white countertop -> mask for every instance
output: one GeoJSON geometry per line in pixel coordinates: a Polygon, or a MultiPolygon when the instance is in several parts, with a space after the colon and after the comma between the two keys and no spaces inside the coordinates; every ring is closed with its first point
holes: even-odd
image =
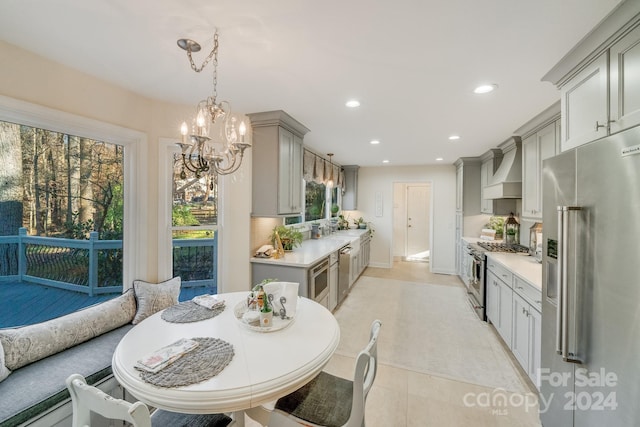
{"type": "Polygon", "coordinates": [[[312,266],[330,254],[353,242],[359,242],[361,235],[369,231],[365,229],[351,229],[338,231],[320,239],[312,239],[304,240],[300,246],[293,249],[293,251],[285,252],[285,256],[279,259],[271,258],[261,258],[251,257],[250,262],[257,263],[307,268],[312,266]]]}
{"type": "Polygon", "coordinates": [[[542,284],[542,265],[536,261],[534,257],[526,255],[508,253],[492,252],[486,252],[486,256],[501,264],[518,276],[532,285],[541,290],[542,284]]]}

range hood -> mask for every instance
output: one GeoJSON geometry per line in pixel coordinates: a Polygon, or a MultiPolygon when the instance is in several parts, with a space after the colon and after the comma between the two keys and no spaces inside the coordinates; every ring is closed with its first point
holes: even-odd
{"type": "Polygon", "coordinates": [[[490,180],[488,185],[484,187],[483,197],[486,199],[517,199],[522,198],[522,164],[521,141],[520,137],[515,136],[510,138],[499,146],[503,153],[503,158],[500,165],[490,180]]]}

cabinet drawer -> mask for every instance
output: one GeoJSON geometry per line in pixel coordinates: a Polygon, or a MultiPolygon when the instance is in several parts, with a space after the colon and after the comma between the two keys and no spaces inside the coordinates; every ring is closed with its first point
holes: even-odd
{"type": "Polygon", "coordinates": [[[504,282],[510,287],[512,287],[513,277],[512,272],[497,262],[493,260],[489,257],[487,257],[487,269],[495,274],[498,278],[504,282]]]}
{"type": "Polygon", "coordinates": [[[526,281],[514,274],[513,279],[513,290],[517,293],[529,303],[535,309],[541,312],[541,291],[526,281]]]}

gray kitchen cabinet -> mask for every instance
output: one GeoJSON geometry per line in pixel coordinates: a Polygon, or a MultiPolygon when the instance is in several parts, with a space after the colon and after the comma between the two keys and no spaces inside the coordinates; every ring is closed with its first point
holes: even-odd
{"type": "Polygon", "coordinates": [[[552,157],[556,154],[557,128],[556,122],[553,122],[523,140],[523,159],[522,163],[523,183],[522,214],[523,218],[538,220],[542,220],[542,162],[546,159],[552,157]]]}
{"type": "Polygon", "coordinates": [[[640,68],[640,25],[610,48],[610,61],[609,65],[610,79],[610,105],[611,133],[618,132],[640,124],[640,79],[638,75],[640,68]]]}
{"type": "Polygon", "coordinates": [[[485,311],[488,321],[495,325],[500,323],[499,311],[500,301],[500,290],[496,281],[489,277],[489,273],[487,272],[485,280],[486,282],[486,296],[485,311]]]}
{"type": "Polygon", "coordinates": [[[521,297],[516,293],[514,293],[512,306],[513,308],[512,318],[513,322],[511,347],[511,351],[522,367],[528,367],[529,359],[529,340],[530,332],[529,317],[530,305],[521,297]]]}
{"type": "MultiPolygon", "coordinates": [[[[339,266],[337,262],[331,264],[329,272],[329,288],[330,286],[328,297],[328,307],[330,311],[333,311],[336,307],[338,303],[338,296],[339,270],[339,266]]],[[[339,254],[335,254],[336,260],[339,256],[339,254]]]]}
{"type": "Polygon", "coordinates": [[[484,188],[488,185],[502,158],[502,151],[495,149],[491,149],[481,157],[482,162],[481,167],[481,212],[485,214],[494,214],[493,204],[493,200],[484,198],[484,188]]]}
{"type": "Polygon", "coordinates": [[[455,230],[456,248],[455,246],[456,262],[456,271],[459,276],[463,274],[462,263],[466,246],[462,240],[465,235],[470,235],[479,236],[482,227],[477,225],[477,219],[481,211],[481,171],[482,163],[479,157],[472,158],[459,158],[454,164],[456,167],[456,207],[455,230]]]}
{"type": "Polygon", "coordinates": [[[248,114],[253,129],[252,148],[252,215],[267,217],[300,215],[303,210],[303,183],[302,179],[303,137],[309,130],[282,110],[260,113],[248,114]]]}
{"type": "Polygon", "coordinates": [[[539,387],[538,370],[540,366],[541,350],[541,313],[515,291],[513,294],[513,321],[511,351],[532,381],[539,387]]]}
{"type": "Polygon", "coordinates": [[[509,284],[500,279],[494,270],[488,270],[486,279],[487,281],[487,290],[489,297],[487,304],[491,304],[488,308],[488,314],[492,323],[501,337],[508,346],[511,347],[512,325],[512,305],[513,291],[509,284]]]}
{"type": "Polygon", "coordinates": [[[567,150],[605,136],[607,135],[608,110],[607,106],[608,96],[608,53],[602,53],[600,57],[583,70],[573,79],[561,88],[562,127],[564,130],[562,136],[562,152],[567,150]]]}
{"type": "Polygon", "coordinates": [[[359,166],[355,165],[348,165],[341,167],[344,171],[345,187],[344,193],[342,197],[342,210],[357,210],[357,202],[358,180],[358,172],[359,166]]]}
{"type": "Polygon", "coordinates": [[[360,275],[369,264],[370,256],[370,243],[371,237],[370,233],[364,233],[360,238],[360,247],[358,261],[359,259],[359,273],[360,275]]]}
{"type": "Polygon", "coordinates": [[[280,265],[257,263],[251,263],[252,267],[252,284],[255,285],[266,279],[274,279],[281,281],[299,283],[299,295],[301,296],[310,298],[309,293],[309,268],[305,267],[299,267],[287,265],[280,265]]]}
{"type": "Polygon", "coordinates": [[[562,130],[561,138],[563,151],[640,124],[640,82],[637,77],[637,70],[640,65],[640,2],[628,1],[622,3],[582,40],[557,64],[542,79],[557,85],[561,92],[562,130]]]}

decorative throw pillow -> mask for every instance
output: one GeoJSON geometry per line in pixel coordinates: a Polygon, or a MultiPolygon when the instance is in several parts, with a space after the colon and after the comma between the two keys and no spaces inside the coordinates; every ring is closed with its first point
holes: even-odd
{"type": "Polygon", "coordinates": [[[135,295],[137,302],[137,311],[132,323],[137,324],[146,318],[162,310],[178,303],[178,299],[180,292],[181,282],[181,278],[178,276],[164,282],[156,284],[139,280],[135,280],[133,284],[135,295]]]}
{"type": "Polygon", "coordinates": [[[6,378],[11,372],[5,365],[5,360],[4,351],[2,346],[2,342],[0,340],[0,382],[6,378]]]}
{"type": "Polygon", "coordinates": [[[14,370],[26,365],[74,346],[131,322],[135,313],[135,301],[132,291],[127,291],[121,296],[51,320],[27,326],[0,330],[0,342],[4,350],[4,363],[7,368],[14,370]]]}

